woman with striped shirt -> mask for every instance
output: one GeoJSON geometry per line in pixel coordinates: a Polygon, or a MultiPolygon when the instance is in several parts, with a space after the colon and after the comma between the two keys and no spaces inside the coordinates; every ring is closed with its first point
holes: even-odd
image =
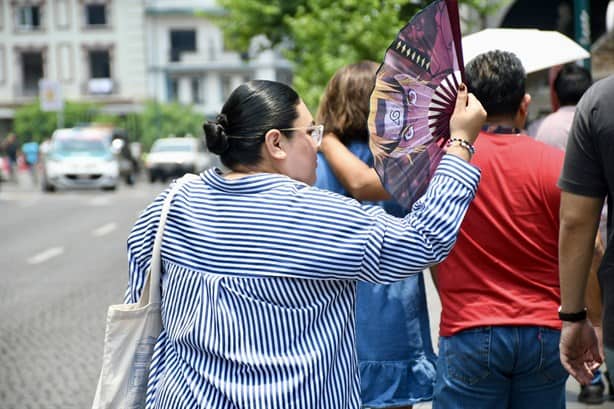
{"type": "MultiPolygon", "coordinates": [[[[162,332],[156,343],[147,392],[147,408],[360,408],[359,377],[355,347],[354,311],[356,282],[390,283],[421,272],[425,267],[440,262],[451,250],[467,207],[475,195],[480,171],[467,163],[471,155],[460,145],[449,147],[424,196],[419,199],[405,218],[392,217],[378,207],[364,206],[352,199],[314,187],[317,149],[323,133],[296,92],[284,84],[268,81],[251,81],[238,87],[229,97],[216,121],[204,124],[207,145],[231,171],[225,173],[213,168],[202,173],[199,180],[185,183],[173,199],[162,243],[162,332]]],[[[130,278],[126,302],[134,302],[140,295],[166,190],[143,211],[128,239],[130,278]]],[[[473,143],[486,115],[480,103],[462,87],[450,125],[453,136],[473,143]]]]}

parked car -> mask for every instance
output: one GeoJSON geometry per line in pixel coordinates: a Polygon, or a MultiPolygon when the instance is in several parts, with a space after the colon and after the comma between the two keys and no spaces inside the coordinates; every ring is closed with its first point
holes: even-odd
{"type": "Polygon", "coordinates": [[[56,130],[52,136],[48,151],[45,155],[42,164],[42,190],[48,192],[53,191],[57,188],[101,188],[105,190],[113,190],[117,187],[120,174],[119,163],[112,151],[110,144],[96,134],[81,132],[79,128],[56,130]]]}
{"type": "Polygon", "coordinates": [[[207,151],[202,141],[194,137],[170,137],[156,140],[153,145],[145,161],[145,167],[147,171],[150,182],[154,182],[159,179],[164,180],[170,177],[178,177],[188,173],[198,173],[213,166],[218,166],[219,160],[217,156],[207,151]]]}

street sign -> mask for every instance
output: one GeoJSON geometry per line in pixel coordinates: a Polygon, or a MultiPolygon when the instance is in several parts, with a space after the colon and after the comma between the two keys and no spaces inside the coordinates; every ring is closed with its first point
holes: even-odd
{"type": "Polygon", "coordinates": [[[62,96],[60,83],[58,81],[41,79],[39,82],[39,95],[41,107],[41,111],[62,111],[64,107],[64,102],[62,96]]]}

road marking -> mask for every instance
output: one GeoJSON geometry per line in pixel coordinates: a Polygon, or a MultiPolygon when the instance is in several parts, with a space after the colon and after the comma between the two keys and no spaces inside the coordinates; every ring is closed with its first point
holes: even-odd
{"type": "Polygon", "coordinates": [[[100,237],[110,233],[115,230],[116,230],[117,226],[118,225],[114,222],[110,222],[96,229],[92,232],[93,236],[98,237],[100,237]]]}
{"type": "Polygon", "coordinates": [[[98,196],[91,199],[90,199],[88,204],[89,206],[100,207],[107,206],[111,204],[112,202],[111,198],[107,196],[98,196]]]}
{"type": "Polygon", "coordinates": [[[39,264],[44,262],[54,257],[58,256],[64,252],[64,247],[54,247],[43,251],[32,257],[27,260],[28,264],[39,264]]]}

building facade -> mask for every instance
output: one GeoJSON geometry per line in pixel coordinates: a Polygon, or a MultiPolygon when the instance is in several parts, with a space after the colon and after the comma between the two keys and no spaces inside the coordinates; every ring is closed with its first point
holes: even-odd
{"type": "Polygon", "coordinates": [[[44,79],[58,81],[63,97],[68,100],[81,101],[94,101],[113,106],[130,106],[147,98],[145,40],[143,35],[145,20],[142,1],[135,0],[0,0],[0,117],[11,118],[14,108],[38,98],[39,80],[44,79]]]}
{"type": "Polygon", "coordinates": [[[96,102],[101,103],[107,111],[117,113],[138,111],[147,99],[190,104],[207,116],[213,116],[232,89],[240,83],[255,78],[291,81],[291,65],[271,49],[247,57],[224,49],[222,32],[216,24],[216,18],[226,13],[212,0],[0,0],[0,131],[8,129],[16,107],[34,101],[39,95],[39,81],[43,79],[58,82],[64,100],[96,102]]]}
{"type": "Polygon", "coordinates": [[[145,7],[148,57],[148,75],[149,93],[155,99],[161,101],[175,101],[185,104],[193,104],[196,109],[208,116],[213,116],[218,112],[229,93],[238,85],[250,79],[267,79],[291,83],[291,65],[272,49],[257,52],[241,54],[224,49],[223,33],[216,23],[216,19],[224,15],[226,11],[217,5],[214,0],[149,0],[145,7]]]}

